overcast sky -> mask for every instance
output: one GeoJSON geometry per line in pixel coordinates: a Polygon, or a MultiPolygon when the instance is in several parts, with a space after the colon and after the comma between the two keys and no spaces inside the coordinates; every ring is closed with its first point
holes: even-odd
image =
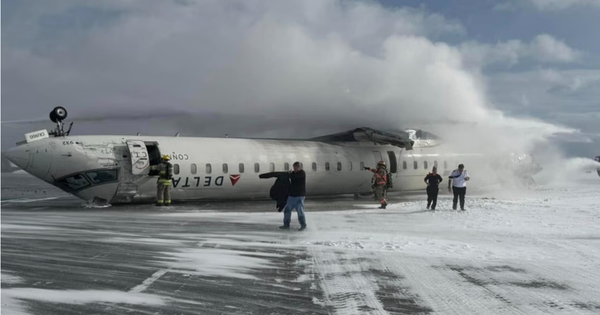
{"type": "MultiPolygon", "coordinates": [[[[2,5],[2,122],[46,118],[53,106],[64,105],[75,122],[73,134],[136,134],[171,135],[181,131],[183,135],[213,136],[217,135],[307,137],[362,126],[387,128],[420,127],[450,137],[457,137],[450,131],[469,122],[507,132],[519,131],[502,140],[553,136],[553,143],[569,149],[568,155],[593,156],[600,152],[600,0],[557,0],[367,1],[155,0],[106,1],[64,0],[3,0],[2,5]]],[[[23,133],[53,126],[49,123],[22,125],[2,124],[2,150],[23,139],[23,133]]]]}

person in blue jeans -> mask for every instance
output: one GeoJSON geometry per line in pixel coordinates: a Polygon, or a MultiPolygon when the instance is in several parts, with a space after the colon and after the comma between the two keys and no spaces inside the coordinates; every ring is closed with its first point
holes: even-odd
{"type": "Polygon", "coordinates": [[[304,211],[304,204],[306,192],[305,180],[306,176],[299,161],[293,164],[293,171],[290,171],[289,177],[290,183],[289,194],[284,212],[283,226],[280,226],[280,229],[290,229],[292,211],[295,209],[297,212],[300,225],[299,231],[305,230],[307,226],[304,211]]]}

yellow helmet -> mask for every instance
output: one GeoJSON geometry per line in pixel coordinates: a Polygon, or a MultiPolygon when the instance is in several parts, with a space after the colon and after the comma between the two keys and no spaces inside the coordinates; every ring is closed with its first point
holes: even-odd
{"type": "Polygon", "coordinates": [[[162,158],[163,160],[168,161],[170,160],[170,157],[167,155],[163,155],[162,158]]]}

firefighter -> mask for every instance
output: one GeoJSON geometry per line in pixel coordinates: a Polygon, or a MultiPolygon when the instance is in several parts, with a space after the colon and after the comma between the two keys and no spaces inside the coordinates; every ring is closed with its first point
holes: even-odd
{"type": "Polygon", "coordinates": [[[157,201],[156,206],[171,205],[171,198],[170,193],[172,185],[173,167],[169,161],[170,159],[168,155],[163,155],[162,162],[155,167],[159,172],[159,177],[157,181],[157,201]]]}
{"type": "Polygon", "coordinates": [[[373,178],[373,182],[376,199],[380,201],[380,205],[379,209],[386,209],[387,203],[385,199],[385,195],[387,187],[388,179],[386,166],[385,161],[379,161],[375,170],[369,167],[365,167],[364,166],[365,170],[369,170],[374,173],[373,178]]]}

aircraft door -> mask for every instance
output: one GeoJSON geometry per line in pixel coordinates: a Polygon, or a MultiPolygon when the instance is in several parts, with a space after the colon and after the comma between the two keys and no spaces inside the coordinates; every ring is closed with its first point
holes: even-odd
{"type": "Polygon", "coordinates": [[[139,140],[127,140],[126,143],[129,149],[132,166],[132,175],[148,175],[150,170],[150,162],[149,155],[148,151],[144,142],[139,140]]]}
{"type": "Polygon", "coordinates": [[[394,151],[387,151],[389,159],[389,172],[394,174],[397,173],[397,165],[398,165],[395,153],[394,151]]]}

